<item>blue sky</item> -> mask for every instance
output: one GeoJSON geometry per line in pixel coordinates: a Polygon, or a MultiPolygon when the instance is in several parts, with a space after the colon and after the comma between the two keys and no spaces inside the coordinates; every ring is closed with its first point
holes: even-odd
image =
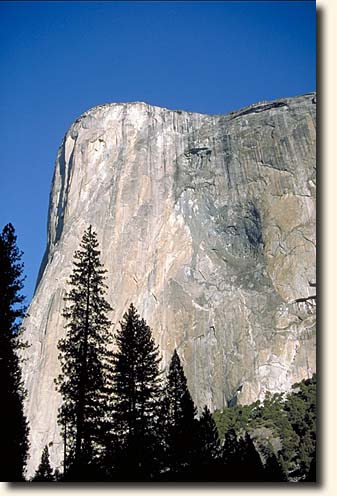
{"type": "Polygon", "coordinates": [[[1,117],[0,122],[1,157],[0,194],[0,228],[12,221],[17,233],[19,246],[24,252],[27,302],[31,299],[39,266],[45,247],[49,193],[57,150],[69,126],[79,115],[93,106],[108,102],[142,101],[169,108],[208,113],[225,113],[258,101],[302,94],[315,90],[315,40],[315,1],[233,1],[188,1],[184,2],[164,1],[29,2],[1,1],[0,6],[0,61],[1,67],[0,90],[1,117]]]}

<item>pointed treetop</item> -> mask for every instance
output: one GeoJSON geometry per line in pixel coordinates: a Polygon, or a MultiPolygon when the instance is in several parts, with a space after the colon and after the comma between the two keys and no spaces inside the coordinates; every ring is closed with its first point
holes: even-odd
{"type": "Polygon", "coordinates": [[[41,461],[37,470],[34,477],[33,476],[32,482],[50,482],[54,481],[54,477],[52,468],[50,464],[48,446],[46,445],[43,450],[41,458],[41,461]]]}

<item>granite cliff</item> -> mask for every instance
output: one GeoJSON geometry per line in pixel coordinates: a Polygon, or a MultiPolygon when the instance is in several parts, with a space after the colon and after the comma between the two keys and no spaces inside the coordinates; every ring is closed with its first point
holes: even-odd
{"type": "Polygon", "coordinates": [[[31,430],[31,457],[28,468],[29,475],[37,467],[44,444],[52,442],[50,450],[53,464],[58,465],[63,455],[56,419],[60,399],[53,382],[59,371],[57,343],[63,333],[64,323],[61,313],[73,256],[85,229],[91,223],[98,235],[103,262],[108,271],[108,299],[114,308],[112,319],[117,324],[131,301],[152,328],[166,366],[175,347],[179,351],[192,395],[198,407],[222,408],[237,401],[247,403],[264,396],[265,391],[282,391],[315,371],[315,174],[316,170],[315,93],[302,96],[259,103],[226,115],[206,115],[156,107],[141,103],[116,103],[97,106],[78,118],[66,134],[57,155],[50,199],[47,248],[41,267],[36,291],[25,324],[25,337],[30,343],[24,374],[28,397],[26,407],[31,430]]]}

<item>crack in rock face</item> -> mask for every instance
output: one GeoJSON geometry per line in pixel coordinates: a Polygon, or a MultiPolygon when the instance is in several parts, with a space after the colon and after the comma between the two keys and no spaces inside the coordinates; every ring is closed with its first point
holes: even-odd
{"type": "Polygon", "coordinates": [[[93,108],[78,118],[66,134],[57,155],[50,199],[47,249],[41,265],[36,292],[24,324],[25,339],[30,343],[23,372],[28,393],[26,408],[31,430],[31,455],[27,473],[32,474],[38,465],[43,447],[50,443],[51,462],[56,466],[62,462],[62,445],[56,420],[60,399],[53,382],[59,371],[57,343],[64,333],[64,321],[61,315],[74,253],[86,228],[91,223],[98,236],[102,261],[108,270],[108,300],[114,308],[112,320],[118,324],[131,301],[152,328],[166,368],[176,347],[181,358],[191,393],[200,410],[206,403],[211,410],[238,402],[247,403],[263,398],[265,393],[289,390],[293,383],[312,375],[316,367],[315,342],[315,223],[316,117],[315,94],[260,103],[227,115],[207,115],[154,107],[143,103],[108,104],[93,108]]]}

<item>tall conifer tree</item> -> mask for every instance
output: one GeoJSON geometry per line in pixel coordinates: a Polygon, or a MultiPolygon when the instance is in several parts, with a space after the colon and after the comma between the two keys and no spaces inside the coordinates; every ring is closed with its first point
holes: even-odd
{"type": "Polygon", "coordinates": [[[158,467],[159,452],[158,439],[158,424],[161,395],[161,375],[159,369],[160,357],[149,327],[144,320],[140,318],[132,303],[121,322],[121,326],[115,337],[117,348],[113,355],[113,370],[110,378],[113,396],[113,411],[114,429],[118,445],[117,452],[117,468],[118,476],[127,480],[147,480],[155,478],[158,467]]]}
{"type": "Polygon", "coordinates": [[[198,422],[196,422],[196,454],[191,473],[194,481],[219,481],[223,475],[223,466],[221,458],[221,454],[220,441],[217,427],[209,408],[205,406],[200,417],[198,422]]]}
{"type": "Polygon", "coordinates": [[[240,438],[240,449],[242,468],[241,476],[239,480],[247,482],[259,482],[263,481],[265,477],[263,464],[261,460],[260,456],[248,432],[246,431],[243,437],[240,438]]]}
{"type": "Polygon", "coordinates": [[[199,421],[199,427],[200,447],[202,457],[205,461],[210,462],[217,459],[220,454],[220,443],[218,431],[217,427],[209,408],[205,406],[199,421]]]}
{"type": "Polygon", "coordinates": [[[196,408],[193,401],[187,386],[187,380],[178,354],[175,349],[170,364],[167,380],[166,389],[165,407],[167,411],[166,426],[166,448],[168,468],[173,479],[178,480],[190,471],[191,467],[195,464],[197,441],[197,433],[196,408]]]}
{"type": "Polygon", "coordinates": [[[224,464],[224,481],[240,481],[242,476],[242,458],[243,454],[242,451],[242,447],[235,431],[232,427],[225,433],[225,437],[224,442],[222,448],[222,456],[224,464]]]}
{"type": "Polygon", "coordinates": [[[67,322],[65,337],[59,341],[58,347],[60,351],[61,373],[57,379],[56,383],[63,399],[58,418],[65,437],[66,447],[66,463],[73,466],[70,477],[90,477],[88,467],[100,455],[101,429],[105,416],[105,406],[102,400],[104,392],[105,380],[105,361],[107,354],[107,346],[111,343],[110,322],[107,316],[108,312],[112,310],[110,305],[105,298],[106,286],[104,281],[106,272],[99,259],[100,254],[96,235],[91,226],[84,233],[79,250],[74,253],[74,267],[69,283],[71,288],[65,297],[66,306],[63,314],[67,322]]]}
{"type": "Polygon", "coordinates": [[[17,248],[15,231],[13,225],[7,224],[0,235],[0,365],[0,396],[2,405],[0,411],[0,451],[1,455],[0,464],[1,481],[21,481],[25,479],[23,475],[27,457],[29,444],[28,439],[28,424],[23,411],[23,401],[25,396],[18,353],[19,349],[26,346],[20,339],[20,328],[21,320],[25,314],[26,308],[23,304],[24,296],[20,294],[23,287],[23,265],[20,261],[22,254],[17,248]]]}
{"type": "Polygon", "coordinates": [[[243,436],[238,438],[234,429],[229,429],[225,435],[225,441],[223,447],[223,459],[225,464],[224,469],[224,480],[234,482],[252,482],[263,481],[265,476],[262,462],[259,454],[254,445],[253,441],[246,431],[243,436]]]}

